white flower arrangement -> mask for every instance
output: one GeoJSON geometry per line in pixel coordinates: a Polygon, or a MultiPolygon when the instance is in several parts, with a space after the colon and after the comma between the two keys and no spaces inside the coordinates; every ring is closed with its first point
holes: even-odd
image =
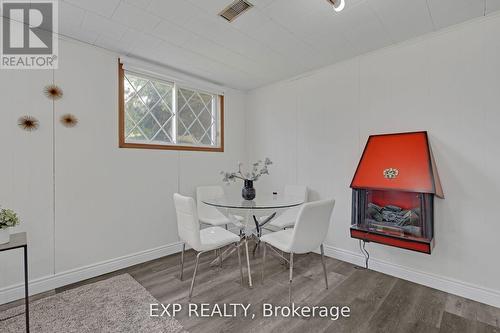
{"type": "Polygon", "coordinates": [[[260,160],[252,164],[252,172],[244,172],[242,169],[244,163],[238,162],[238,172],[227,172],[221,171],[221,175],[223,175],[222,181],[228,184],[232,181],[236,181],[236,179],[240,179],[245,181],[257,181],[261,176],[265,175],[269,175],[268,166],[273,164],[269,158],[265,158],[265,161],[260,160]]]}

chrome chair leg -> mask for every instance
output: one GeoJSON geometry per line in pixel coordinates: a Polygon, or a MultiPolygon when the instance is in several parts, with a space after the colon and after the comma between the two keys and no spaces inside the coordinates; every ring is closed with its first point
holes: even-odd
{"type": "Polygon", "coordinates": [[[284,265],[286,269],[288,267],[289,269],[289,261],[285,259],[285,253],[284,251],[280,251],[281,255],[280,262],[280,264],[284,265]]]}
{"type": "Polygon", "coordinates": [[[199,259],[201,255],[204,252],[199,252],[196,257],[195,269],[194,270],[193,276],[189,293],[189,300],[190,302],[191,298],[194,286],[197,270],[198,269],[199,259]]]}
{"type": "Polygon", "coordinates": [[[250,264],[249,254],[248,245],[248,241],[246,237],[244,239],[245,248],[246,252],[247,268],[248,279],[249,283],[249,287],[251,288],[253,287],[252,282],[252,278],[250,264]]]}
{"type": "Polygon", "coordinates": [[[261,241],[259,240],[261,239],[257,239],[256,242],[256,243],[253,250],[253,254],[254,258],[255,256],[256,251],[259,246],[261,241]]]}
{"type": "Polygon", "coordinates": [[[223,257],[222,255],[223,253],[222,249],[220,249],[218,250],[219,258],[219,268],[222,269],[223,260],[222,256],[223,257]]]}
{"type": "Polygon", "coordinates": [[[320,247],[321,253],[321,260],[323,268],[325,281],[326,287],[327,290],[328,288],[328,283],[326,267],[324,257],[324,247],[322,243],[320,247]]]}
{"type": "Polygon", "coordinates": [[[181,255],[181,260],[180,275],[180,279],[182,282],[183,278],[183,272],[184,260],[185,244],[186,243],[183,243],[181,255]]]}
{"type": "Polygon", "coordinates": [[[266,256],[266,252],[267,244],[265,243],[263,243],[263,249],[262,266],[262,275],[261,277],[263,283],[264,281],[265,265],[266,256]]]}
{"type": "Polygon", "coordinates": [[[292,285],[293,267],[293,253],[290,253],[290,259],[289,266],[290,264],[289,279],[289,304],[293,303],[292,302],[291,300],[292,294],[292,285]]]}
{"type": "Polygon", "coordinates": [[[236,249],[238,255],[238,259],[240,271],[240,281],[243,286],[243,272],[241,259],[240,248],[241,243],[235,243],[236,249]]]}

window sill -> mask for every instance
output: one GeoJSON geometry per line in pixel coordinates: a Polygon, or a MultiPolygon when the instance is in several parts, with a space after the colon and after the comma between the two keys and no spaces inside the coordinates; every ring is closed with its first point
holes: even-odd
{"type": "Polygon", "coordinates": [[[193,146],[171,145],[165,145],[149,144],[131,143],[119,142],[119,148],[142,149],[164,150],[185,151],[191,151],[214,152],[224,152],[224,147],[199,147],[193,146]]]}

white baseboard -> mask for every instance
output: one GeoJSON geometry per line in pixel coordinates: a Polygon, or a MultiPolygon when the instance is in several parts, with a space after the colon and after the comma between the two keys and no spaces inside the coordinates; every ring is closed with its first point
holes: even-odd
{"type": "MultiPolygon", "coordinates": [[[[124,268],[180,252],[182,249],[182,242],[177,242],[156,248],[143,251],[117,258],[59,273],[35,279],[29,282],[29,293],[32,295],[48,291],[67,285],[104,274],[124,268]]],[[[24,284],[22,283],[0,289],[0,304],[7,303],[24,297],[24,284]]]]}
{"type": "MultiPolygon", "coordinates": [[[[500,291],[477,286],[469,283],[416,270],[374,258],[370,258],[369,263],[369,268],[373,270],[426,286],[473,300],[496,307],[500,307],[500,291]]],[[[365,261],[364,257],[359,253],[348,251],[330,246],[325,244],[325,255],[340,260],[352,263],[364,267],[365,261]]]]}

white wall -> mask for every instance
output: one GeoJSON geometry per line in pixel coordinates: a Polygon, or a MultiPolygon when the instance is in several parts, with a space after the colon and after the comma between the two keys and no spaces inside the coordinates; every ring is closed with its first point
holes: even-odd
{"type": "MultiPolygon", "coordinates": [[[[54,262],[53,195],[53,184],[52,103],[44,96],[42,91],[44,86],[52,82],[52,71],[14,71],[0,70],[0,93],[1,99],[0,120],[0,205],[4,208],[10,208],[19,213],[25,223],[16,229],[23,230],[36,237],[30,237],[30,268],[36,277],[49,275],[53,273],[54,262]],[[30,115],[36,117],[40,122],[40,127],[36,132],[27,133],[17,127],[18,118],[24,115],[30,115]]],[[[22,250],[14,250],[0,253],[0,287],[7,286],[18,281],[22,281],[23,274],[22,267],[22,250]]],[[[2,295],[0,291],[0,303],[2,303],[2,295]]]]}
{"type": "MultiPolygon", "coordinates": [[[[220,183],[219,171],[234,168],[238,160],[246,160],[244,112],[245,94],[229,89],[225,91],[225,153],[185,152],[125,149],[118,149],[118,71],[117,55],[78,42],[61,40],[59,47],[59,69],[52,71],[0,71],[0,90],[2,98],[0,117],[1,160],[0,165],[0,205],[17,210],[23,222],[15,231],[28,231],[31,292],[38,292],[175,251],[178,239],[172,196],[175,191],[194,196],[196,185],[220,183]],[[17,128],[17,118],[25,114],[35,115],[40,121],[40,129],[30,134],[17,128]],[[54,103],[55,119],[53,123],[52,102],[43,95],[43,87],[53,81],[64,90],[64,97],[54,103]],[[72,113],[80,120],[76,128],[64,128],[57,119],[64,113],[72,113]]],[[[0,304],[22,296],[22,257],[19,253],[0,253],[0,304]]]]}
{"type": "MultiPolygon", "coordinates": [[[[0,92],[2,99],[0,118],[0,205],[17,210],[24,221],[15,231],[29,231],[31,292],[38,292],[175,251],[177,234],[171,198],[174,190],[193,195],[196,185],[218,183],[220,170],[233,168],[236,162],[271,157],[274,162],[270,175],[257,183],[259,191],[280,190],[286,183],[302,183],[311,187],[311,200],[333,195],[337,201],[333,224],[327,239],[330,254],[358,263],[357,242],[349,237],[350,213],[350,181],[368,134],[398,131],[428,130],[445,192],[446,200],[436,200],[436,248],[431,256],[374,244],[369,245],[373,268],[498,306],[500,302],[499,267],[496,255],[500,223],[496,207],[500,192],[499,157],[500,81],[500,16],[475,21],[347,61],[304,76],[253,91],[249,95],[226,89],[226,153],[212,153],[117,149],[117,55],[76,42],[62,40],[60,44],[60,69],[53,71],[0,71],[0,92]],[[35,115],[41,122],[40,130],[32,133],[23,132],[16,126],[17,118],[25,114],[35,115]],[[64,98],[54,104],[55,118],[53,122],[53,105],[42,93],[43,87],[54,81],[64,89],[64,98]],[[80,120],[78,127],[69,130],[58,123],[58,116],[73,112],[80,120]]],[[[19,252],[0,254],[0,304],[22,296],[22,266],[19,252]]]]}
{"type": "Polygon", "coordinates": [[[269,177],[258,184],[261,191],[279,190],[287,183],[305,184],[311,188],[311,200],[333,196],[337,201],[332,224],[327,239],[329,254],[360,263],[358,242],[349,236],[351,197],[349,185],[369,134],[422,130],[428,130],[446,196],[445,200],[436,199],[435,230],[436,248],[431,256],[371,243],[367,248],[372,256],[373,268],[500,307],[500,266],[498,262],[497,248],[500,225],[497,202],[500,197],[500,175],[498,171],[500,160],[500,93],[500,15],[488,18],[474,21],[437,33],[349,60],[300,77],[255,90],[249,94],[247,124],[249,160],[269,156],[275,161],[269,177]]]}

